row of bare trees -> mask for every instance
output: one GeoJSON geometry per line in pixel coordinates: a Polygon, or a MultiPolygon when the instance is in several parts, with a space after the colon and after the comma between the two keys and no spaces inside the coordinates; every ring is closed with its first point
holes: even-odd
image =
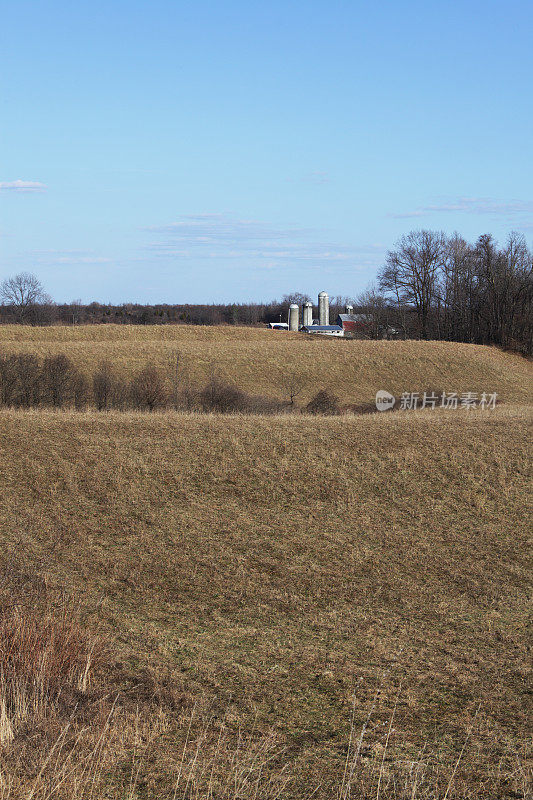
{"type": "MultiPolygon", "coordinates": [[[[170,395],[164,377],[160,371],[151,364],[141,369],[130,379],[123,379],[108,362],[101,363],[90,378],[76,367],[70,358],[63,354],[51,355],[41,359],[32,354],[0,355],[0,405],[17,408],[28,408],[43,407],[84,409],[93,404],[98,410],[125,409],[154,410],[167,407],[170,403],[170,395]]],[[[180,396],[180,402],[184,403],[184,398],[180,396]]]]}
{"type": "Polygon", "coordinates": [[[408,336],[491,344],[518,350],[530,356],[533,351],[533,256],[521,234],[511,233],[502,247],[488,234],[481,236],[473,245],[456,233],[451,238],[440,232],[418,230],[403,236],[387,256],[386,263],[379,273],[379,292],[372,290],[360,299],[360,303],[373,319],[387,317],[408,336]]]}
{"type": "Polygon", "coordinates": [[[160,411],[170,409],[209,413],[287,413],[303,411],[314,414],[338,414],[341,410],[337,398],[325,391],[320,391],[303,407],[298,406],[296,399],[308,385],[302,376],[283,371],[280,375],[279,389],[282,396],[278,399],[248,394],[214,372],[202,386],[193,386],[186,369],[170,369],[166,371],[148,363],[129,377],[117,371],[109,361],[101,362],[90,377],[78,369],[65,354],[49,355],[40,360],[35,354],[0,354],[0,406],[12,408],[70,408],[82,410],[92,407],[100,411],[119,410],[160,411]]]}

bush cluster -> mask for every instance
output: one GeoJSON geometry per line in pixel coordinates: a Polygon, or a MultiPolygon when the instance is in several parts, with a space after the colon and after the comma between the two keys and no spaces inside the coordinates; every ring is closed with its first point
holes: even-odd
{"type": "Polygon", "coordinates": [[[5,406],[26,408],[42,406],[84,408],[89,401],[90,387],[86,376],[78,370],[67,356],[61,354],[46,357],[41,361],[35,356],[30,354],[0,356],[0,403],[5,406]]]}

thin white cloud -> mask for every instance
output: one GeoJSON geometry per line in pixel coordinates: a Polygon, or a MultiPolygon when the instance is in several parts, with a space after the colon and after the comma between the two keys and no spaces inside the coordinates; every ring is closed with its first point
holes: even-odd
{"type": "Polygon", "coordinates": [[[402,219],[417,218],[425,216],[427,214],[423,211],[411,211],[413,212],[396,213],[392,213],[388,214],[389,217],[397,219],[402,219]]]}
{"type": "Polygon", "coordinates": [[[315,184],[317,185],[326,184],[332,182],[328,172],[320,170],[313,170],[295,178],[289,178],[285,179],[290,183],[294,183],[315,184]]]}
{"type": "Polygon", "coordinates": [[[463,213],[477,215],[489,215],[502,218],[509,222],[523,222],[525,216],[533,214],[533,201],[505,200],[488,197],[462,197],[451,200],[422,206],[412,211],[401,213],[392,213],[387,216],[398,219],[423,217],[438,213],[463,213]]]}
{"type": "Polygon", "coordinates": [[[63,264],[90,264],[111,263],[113,260],[107,257],[89,256],[83,257],[61,256],[55,259],[56,263],[63,264]]]}
{"type": "Polygon", "coordinates": [[[357,248],[316,240],[312,230],[302,228],[278,226],[256,220],[238,219],[229,214],[206,214],[184,215],[171,224],[148,227],[148,232],[160,235],[158,239],[147,244],[145,249],[161,257],[232,260],[248,260],[262,263],[271,267],[275,264],[281,265],[305,261],[308,265],[345,262],[360,266],[362,255],[366,257],[381,253],[383,249],[380,244],[357,248]]]}
{"type": "Polygon", "coordinates": [[[35,181],[27,181],[18,179],[14,181],[6,181],[0,182],[0,191],[23,192],[42,192],[46,190],[47,186],[43,183],[35,181]]]}
{"type": "Polygon", "coordinates": [[[32,253],[37,263],[49,265],[60,264],[76,265],[93,264],[103,264],[112,263],[113,259],[86,251],[70,250],[34,250],[32,253]]]}
{"type": "Polygon", "coordinates": [[[303,177],[304,182],[319,184],[324,184],[330,182],[330,178],[329,174],[325,171],[318,170],[314,170],[303,177]]]}
{"type": "Polygon", "coordinates": [[[529,213],[533,212],[533,202],[527,202],[514,200],[508,201],[499,200],[494,198],[466,198],[460,198],[454,202],[439,204],[435,204],[424,207],[424,210],[430,212],[464,212],[476,214],[501,214],[503,215],[529,213]]]}
{"type": "Polygon", "coordinates": [[[225,242],[244,239],[249,240],[279,240],[309,234],[309,230],[298,228],[283,228],[252,219],[239,219],[224,213],[205,213],[192,215],[181,215],[178,221],[166,225],[150,226],[148,230],[172,235],[173,240],[181,239],[201,243],[206,243],[210,241],[225,242]]]}

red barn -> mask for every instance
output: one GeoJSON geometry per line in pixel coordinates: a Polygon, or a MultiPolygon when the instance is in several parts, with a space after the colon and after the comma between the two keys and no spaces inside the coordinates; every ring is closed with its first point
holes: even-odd
{"type": "Polygon", "coordinates": [[[364,336],[370,336],[370,327],[367,316],[363,314],[345,314],[338,314],[337,323],[346,333],[358,334],[364,336]]]}

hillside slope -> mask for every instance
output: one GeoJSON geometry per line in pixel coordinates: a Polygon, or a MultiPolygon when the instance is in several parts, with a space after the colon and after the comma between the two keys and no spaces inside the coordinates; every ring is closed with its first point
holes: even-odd
{"type": "MultiPolygon", "coordinates": [[[[451,797],[502,797],[521,790],[526,762],[528,644],[526,626],[529,566],[530,476],[527,469],[531,414],[522,408],[500,408],[493,412],[462,414],[438,412],[333,419],[189,416],[178,414],[0,412],[0,567],[45,576],[47,584],[77,596],[94,624],[103,625],[123,663],[134,672],[147,670],[217,718],[226,714],[230,731],[277,731],[290,781],[283,797],[335,798],[346,756],[352,711],[357,736],[371,710],[359,770],[374,785],[390,724],[386,773],[404,775],[424,752],[424,769],[443,794],[463,746],[451,797]]],[[[156,738],[148,757],[139,768],[148,797],[171,797],[186,730],[179,726],[156,738]]],[[[503,367],[510,357],[481,349],[481,362],[494,360],[503,367]]],[[[345,358],[352,345],[333,350],[345,358]]],[[[305,351],[323,346],[296,342],[305,351]]],[[[473,348],[454,346],[470,358],[473,348]]],[[[420,345],[433,352],[444,346],[420,345]]],[[[264,769],[279,769],[275,760],[264,769]]]]}
{"type": "Polygon", "coordinates": [[[531,364],[521,357],[488,347],[448,342],[336,340],[251,328],[178,326],[150,326],[142,327],[107,325],[103,326],[52,327],[38,328],[0,325],[0,353],[29,352],[40,354],[64,353],[72,358],[79,367],[90,373],[101,360],[108,359],[122,372],[129,374],[149,362],[163,368],[172,380],[175,373],[176,355],[180,356],[180,379],[199,386],[215,371],[247,392],[285,400],[287,375],[304,381],[298,402],[306,402],[317,390],[326,388],[336,393],[347,403],[372,402],[377,390],[386,389],[397,396],[404,391],[423,391],[428,388],[441,391],[497,392],[505,402],[531,401],[533,386],[531,364]]]}

